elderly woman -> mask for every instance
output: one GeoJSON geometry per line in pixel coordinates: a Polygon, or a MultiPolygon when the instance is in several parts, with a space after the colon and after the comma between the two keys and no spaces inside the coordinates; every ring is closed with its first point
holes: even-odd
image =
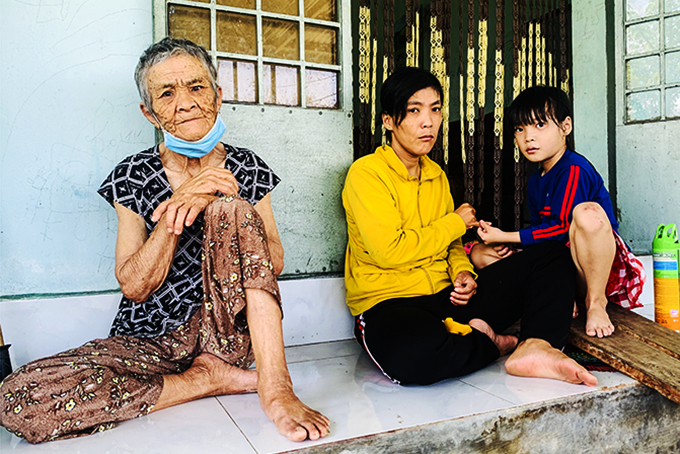
{"type": "Polygon", "coordinates": [[[98,190],[115,209],[118,217],[115,271],[123,296],[108,339],[98,339],[72,350],[27,364],[6,379],[1,386],[0,424],[32,443],[84,435],[113,427],[118,422],[206,396],[258,391],[263,411],[290,440],[317,439],[328,434],[329,419],[304,405],[293,392],[283,350],[280,298],[276,277],[283,269],[283,251],[271,208],[270,193],[280,180],[254,152],[219,143],[226,128],[219,115],[222,93],[212,61],[204,49],[189,41],[166,38],[143,52],[135,73],[143,115],[164,134],[164,142],[121,161],[98,190]],[[255,358],[258,371],[248,369],[255,358]]]}

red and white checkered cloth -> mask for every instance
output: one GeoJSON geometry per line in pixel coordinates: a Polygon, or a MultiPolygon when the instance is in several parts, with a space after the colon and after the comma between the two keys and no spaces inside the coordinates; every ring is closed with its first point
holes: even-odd
{"type": "Polygon", "coordinates": [[[643,306],[639,301],[646,280],[646,276],[643,265],[637,257],[629,251],[622,238],[614,231],[617,246],[617,250],[607,284],[606,293],[608,300],[625,308],[630,309],[643,306]]]}

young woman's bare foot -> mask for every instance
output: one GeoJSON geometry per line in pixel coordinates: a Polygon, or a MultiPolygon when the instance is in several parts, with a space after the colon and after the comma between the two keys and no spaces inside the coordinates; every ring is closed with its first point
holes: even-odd
{"type": "Polygon", "coordinates": [[[500,356],[504,356],[513,351],[516,347],[519,339],[515,336],[509,335],[502,335],[496,334],[490,326],[484,321],[480,319],[473,319],[468,323],[471,327],[480,331],[488,336],[500,350],[500,356]]]}
{"type": "Polygon", "coordinates": [[[511,375],[555,379],[577,384],[584,384],[590,386],[596,386],[598,381],[596,377],[562,352],[554,348],[545,340],[532,338],[522,342],[508,359],[505,364],[506,371],[511,375]]]}
{"type": "Polygon", "coordinates": [[[163,390],[153,409],[154,411],[205,397],[212,396],[253,392],[257,391],[258,377],[257,372],[253,370],[244,370],[229,364],[209,353],[203,353],[195,358],[190,368],[181,374],[163,376],[164,382],[163,390]]]}
{"type": "Polygon", "coordinates": [[[300,401],[294,393],[290,384],[286,383],[282,385],[268,386],[261,383],[258,390],[261,406],[266,415],[276,426],[280,433],[292,441],[302,441],[306,439],[316,440],[329,434],[329,420],[322,414],[310,408],[300,401]]]}
{"type": "Polygon", "coordinates": [[[587,311],[586,334],[593,337],[596,336],[600,338],[609,336],[613,333],[615,329],[609,318],[609,317],[606,311],[606,300],[604,304],[591,304],[587,311]]]}

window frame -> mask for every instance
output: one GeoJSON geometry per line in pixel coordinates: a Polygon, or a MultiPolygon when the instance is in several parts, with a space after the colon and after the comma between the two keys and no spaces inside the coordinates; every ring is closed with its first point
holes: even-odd
{"type": "Polygon", "coordinates": [[[618,34],[621,45],[619,47],[620,57],[616,60],[621,63],[620,74],[622,105],[623,109],[622,114],[623,124],[635,124],[670,121],[680,119],[680,116],[668,116],[666,106],[666,89],[680,87],[680,81],[666,84],[666,67],[666,55],[673,52],[680,52],[680,45],[666,48],[665,21],[672,18],[680,17],[680,11],[665,13],[665,0],[659,0],[659,9],[658,14],[627,20],[627,8],[629,0],[626,0],[620,4],[620,17],[618,34]],[[657,50],[640,53],[628,54],[628,27],[658,21],[659,26],[659,46],[657,50]],[[628,88],[628,65],[629,61],[654,56],[659,56],[659,83],[643,87],[628,88]],[[659,110],[659,117],[650,119],[634,120],[629,119],[628,110],[629,95],[650,91],[660,91],[659,110]]]}
{"type": "Polygon", "coordinates": [[[218,58],[224,59],[255,62],[257,67],[257,102],[221,101],[225,104],[233,104],[257,106],[280,107],[291,109],[316,109],[328,111],[351,111],[352,106],[351,71],[351,11],[350,0],[337,0],[337,22],[308,18],[304,17],[304,0],[298,0],[298,16],[267,12],[261,10],[261,0],[255,0],[255,10],[219,5],[213,0],[206,2],[187,0],[154,0],[153,9],[153,29],[154,43],[168,36],[167,1],[180,6],[201,7],[210,11],[210,54],[214,65],[219,68],[218,58]],[[217,11],[256,16],[257,55],[248,55],[217,51],[216,21],[217,11]],[[299,40],[299,60],[293,60],[265,57],[263,52],[262,23],[263,18],[298,22],[299,40]],[[263,86],[264,76],[263,67],[267,64],[280,65],[299,68],[299,86],[300,105],[293,106],[265,103],[263,86]],[[338,39],[338,65],[332,65],[305,61],[305,24],[335,28],[338,39]],[[307,69],[316,69],[336,72],[338,76],[338,106],[334,108],[316,107],[318,106],[306,107],[306,93],[307,69]]]}

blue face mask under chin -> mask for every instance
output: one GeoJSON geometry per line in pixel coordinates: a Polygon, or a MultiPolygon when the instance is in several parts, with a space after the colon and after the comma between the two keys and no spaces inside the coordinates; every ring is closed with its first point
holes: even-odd
{"type": "Polygon", "coordinates": [[[172,151],[186,156],[190,158],[200,158],[208,154],[218,143],[226,130],[226,126],[218,113],[215,123],[209,132],[202,138],[196,141],[186,141],[174,136],[164,129],[163,129],[165,147],[172,151]]]}

